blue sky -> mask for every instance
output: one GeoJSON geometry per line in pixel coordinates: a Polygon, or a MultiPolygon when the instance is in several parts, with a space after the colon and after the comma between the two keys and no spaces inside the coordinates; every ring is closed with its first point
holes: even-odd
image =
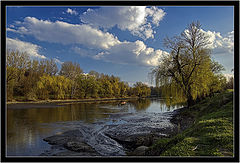
{"type": "Polygon", "coordinates": [[[233,61],[233,48],[234,44],[233,37],[234,31],[233,18],[233,7],[216,6],[216,7],[209,6],[205,7],[198,6],[190,7],[159,6],[115,7],[79,7],[75,6],[55,7],[7,7],[7,49],[17,49],[21,51],[26,51],[29,56],[34,59],[55,59],[58,65],[66,61],[78,62],[86,74],[91,70],[111,75],[119,76],[121,80],[129,82],[130,85],[138,81],[150,84],[148,74],[152,68],[156,66],[163,56],[169,52],[163,45],[163,40],[166,36],[171,37],[175,35],[179,35],[192,21],[200,21],[203,31],[210,36],[212,54],[211,56],[225,67],[224,73],[228,76],[232,74],[231,70],[234,66],[233,61]]]}

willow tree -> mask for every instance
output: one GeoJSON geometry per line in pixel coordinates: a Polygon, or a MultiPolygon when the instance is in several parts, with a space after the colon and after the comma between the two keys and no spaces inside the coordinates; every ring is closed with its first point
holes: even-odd
{"type": "Polygon", "coordinates": [[[212,61],[210,57],[210,51],[208,48],[210,44],[208,36],[201,30],[201,26],[199,22],[194,22],[189,24],[185,30],[181,34],[170,39],[168,37],[164,39],[164,43],[165,47],[169,49],[169,54],[163,57],[159,64],[156,68],[152,70],[152,74],[155,79],[157,86],[167,86],[174,89],[179,92],[179,95],[182,95],[186,100],[189,106],[193,104],[195,99],[199,96],[206,95],[209,91],[208,87],[212,81],[212,76],[214,75],[212,69],[212,61]]]}

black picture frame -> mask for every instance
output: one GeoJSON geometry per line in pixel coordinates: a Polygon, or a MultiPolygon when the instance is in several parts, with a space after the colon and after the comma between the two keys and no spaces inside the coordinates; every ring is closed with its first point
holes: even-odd
{"type": "Polygon", "coordinates": [[[6,162],[126,162],[124,161],[131,162],[176,162],[174,161],[183,162],[235,162],[239,161],[239,91],[239,48],[239,1],[1,1],[1,136],[1,161],[6,162]],[[141,157],[137,156],[115,157],[51,157],[44,157],[40,156],[28,157],[6,156],[6,145],[5,147],[6,139],[5,135],[6,133],[6,90],[5,86],[6,64],[5,59],[6,61],[6,7],[9,6],[143,6],[141,5],[148,6],[234,6],[234,84],[234,89],[237,91],[234,91],[234,138],[235,136],[234,143],[235,148],[234,151],[234,157],[156,157],[141,157]]]}

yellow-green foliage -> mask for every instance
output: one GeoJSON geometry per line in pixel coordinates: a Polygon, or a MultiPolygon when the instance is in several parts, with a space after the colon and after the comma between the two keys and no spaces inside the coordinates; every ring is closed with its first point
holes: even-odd
{"type": "Polygon", "coordinates": [[[37,93],[39,98],[44,99],[48,99],[52,95],[54,99],[64,99],[66,95],[67,92],[69,92],[70,86],[71,83],[69,79],[68,79],[63,76],[57,76],[43,75],[37,83],[37,93]]]}
{"type": "MultiPolygon", "coordinates": [[[[182,100],[187,100],[188,106],[194,105],[194,100],[205,97],[212,94],[217,91],[222,90],[222,84],[223,80],[218,74],[222,69],[223,71],[223,66],[211,59],[210,54],[210,49],[206,48],[209,43],[208,36],[201,32],[201,26],[199,22],[193,22],[178,36],[172,38],[168,38],[164,39],[164,44],[170,51],[169,55],[164,55],[160,62],[158,66],[152,70],[151,74],[155,80],[157,86],[162,86],[168,89],[166,90],[170,92],[171,96],[175,95],[175,96],[179,95],[184,99],[182,100]]],[[[164,89],[162,94],[166,94],[164,89]]]]}
{"type": "Polygon", "coordinates": [[[140,83],[136,83],[135,87],[131,88],[126,82],[122,82],[119,77],[112,76],[101,74],[95,71],[90,71],[89,74],[83,74],[83,70],[81,69],[79,64],[70,62],[64,62],[58,75],[58,69],[56,64],[53,59],[49,60],[30,60],[28,56],[24,53],[20,53],[17,51],[7,51],[7,67],[6,65],[7,73],[7,99],[12,101],[15,97],[18,100],[26,100],[49,99],[70,99],[87,98],[110,97],[108,98],[117,97],[134,96],[145,97],[150,95],[150,89],[147,85],[140,83]]]}
{"type": "Polygon", "coordinates": [[[143,82],[136,82],[138,83],[134,84],[134,89],[133,90],[135,95],[140,96],[138,97],[143,97],[150,96],[151,90],[147,85],[142,83],[143,82]]]}

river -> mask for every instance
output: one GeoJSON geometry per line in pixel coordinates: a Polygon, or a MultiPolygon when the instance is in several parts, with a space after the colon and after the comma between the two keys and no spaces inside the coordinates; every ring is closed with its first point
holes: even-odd
{"type": "Polygon", "coordinates": [[[28,107],[16,107],[16,108],[7,106],[7,142],[6,146],[7,152],[7,156],[37,156],[46,151],[51,149],[51,145],[50,145],[42,139],[50,136],[63,133],[63,132],[76,129],[81,130],[87,126],[89,132],[83,134],[87,143],[95,148],[102,155],[110,155],[114,154],[104,150],[106,149],[110,149],[110,146],[106,147],[103,149],[99,140],[100,139],[111,141],[111,148],[120,148],[114,153],[117,155],[123,155],[124,151],[121,146],[106,136],[106,132],[110,134],[119,127],[121,131],[120,136],[125,132],[135,125],[134,131],[129,131],[138,133],[143,131],[147,132],[147,127],[151,126],[151,128],[159,132],[160,129],[170,125],[169,123],[170,113],[174,110],[182,106],[167,106],[163,99],[135,99],[133,100],[127,100],[125,105],[119,105],[120,101],[83,103],[67,104],[56,106],[46,107],[39,105],[28,107]],[[125,131],[124,126],[129,126],[125,131]]]}

